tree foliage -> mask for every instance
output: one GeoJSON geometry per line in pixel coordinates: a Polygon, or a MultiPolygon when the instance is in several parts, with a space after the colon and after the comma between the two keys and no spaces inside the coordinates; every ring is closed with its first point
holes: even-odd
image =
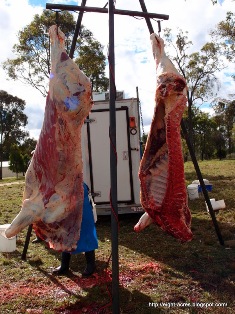
{"type": "Polygon", "coordinates": [[[79,55],[75,62],[80,65],[81,70],[90,78],[92,85],[92,90],[95,91],[103,91],[108,89],[108,87],[109,81],[107,77],[105,77],[105,57],[102,51],[102,47],[100,43],[97,41],[88,39],[87,43],[81,46],[80,48],[79,55]]]}
{"type": "Polygon", "coordinates": [[[188,130],[191,141],[193,144],[193,105],[197,103],[198,104],[207,101],[217,94],[219,87],[219,83],[215,73],[223,68],[223,64],[220,58],[220,47],[214,42],[209,42],[204,45],[199,52],[196,52],[189,54],[188,51],[192,44],[188,37],[188,33],[180,30],[174,39],[171,30],[172,29],[166,29],[164,35],[168,47],[173,47],[175,52],[170,58],[176,67],[185,79],[187,83],[188,91],[187,89],[188,107],[188,130]]]}
{"type": "MultiPolygon", "coordinates": [[[[18,145],[28,136],[28,132],[24,131],[24,127],[26,126],[27,122],[27,117],[24,113],[25,104],[24,100],[9,94],[6,91],[0,90],[0,137],[1,141],[0,154],[0,161],[8,160],[11,146],[14,144],[18,145]]],[[[0,179],[2,179],[2,163],[0,166],[0,179]]]]}
{"type": "MultiPolygon", "coordinates": [[[[210,116],[209,114],[202,111],[197,107],[193,105],[192,110],[193,113],[192,118],[194,130],[194,149],[196,157],[201,160],[208,159],[217,158],[221,159],[226,157],[227,154],[234,152],[234,144],[233,147],[229,152],[229,143],[228,132],[226,132],[226,119],[222,119],[220,115],[210,116]]],[[[187,160],[187,154],[188,156],[187,148],[183,144],[183,149],[185,160],[187,160]]],[[[231,139],[233,139],[233,128],[231,131],[231,139]]]]}
{"type": "Polygon", "coordinates": [[[26,171],[24,163],[24,158],[20,151],[19,147],[15,144],[14,144],[11,146],[9,160],[10,162],[9,169],[16,173],[17,179],[20,172],[24,173],[26,171]]]}
{"type": "Polygon", "coordinates": [[[27,138],[22,144],[18,145],[16,144],[12,144],[10,148],[9,158],[10,166],[9,164],[9,169],[16,173],[17,179],[19,173],[25,174],[28,168],[29,164],[30,161],[32,157],[32,153],[36,147],[37,141],[33,139],[29,138],[27,138]]]}
{"type": "Polygon", "coordinates": [[[215,111],[215,119],[217,123],[218,129],[219,129],[221,134],[223,134],[225,145],[225,149],[229,152],[227,153],[231,154],[235,152],[235,142],[233,136],[234,129],[235,123],[235,100],[232,101],[224,99],[216,99],[218,100],[214,102],[213,107],[215,111]]]}
{"type": "MultiPolygon", "coordinates": [[[[38,90],[43,96],[47,95],[49,77],[50,75],[50,41],[47,32],[50,26],[55,24],[55,13],[49,10],[44,10],[41,15],[35,15],[32,22],[21,30],[18,34],[18,43],[14,45],[13,50],[16,56],[14,59],[8,59],[3,63],[3,67],[7,73],[10,79],[19,80],[32,86],[38,90]]],[[[108,80],[105,76],[105,57],[102,51],[102,46],[99,42],[95,40],[92,33],[84,27],[81,27],[80,33],[80,37],[77,41],[74,57],[76,58],[75,62],[79,62],[79,66],[88,77],[90,77],[93,84],[93,89],[98,91],[103,90],[107,90],[108,84],[108,80]]],[[[74,20],[73,15],[65,11],[60,12],[59,21],[60,27],[66,36],[66,45],[68,51],[70,48],[72,39],[76,23],[74,20]]]]}
{"type": "Polygon", "coordinates": [[[9,156],[10,146],[13,144],[19,144],[28,136],[28,132],[24,131],[24,127],[26,126],[27,122],[27,117],[24,113],[25,105],[25,101],[17,97],[11,95],[6,92],[1,90],[0,93],[0,106],[1,112],[0,117],[1,139],[2,147],[3,155],[2,153],[3,160],[7,160],[9,156]]]}
{"type": "Polygon", "coordinates": [[[216,28],[215,29],[211,31],[211,35],[214,39],[214,40],[222,42],[221,43],[221,48],[222,46],[221,52],[228,60],[234,62],[235,60],[235,13],[231,12],[227,12],[226,19],[225,21],[222,21],[218,23],[216,28]]]}
{"type": "Polygon", "coordinates": [[[26,138],[23,142],[24,143],[21,143],[19,147],[21,152],[23,155],[27,155],[29,160],[30,158],[31,160],[31,155],[33,150],[34,152],[37,142],[35,139],[30,138],[26,138]]]}
{"type": "Polygon", "coordinates": [[[194,133],[195,151],[199,159],[203,160],[206,159],[210,159],[215,156],[216,148],[213,143],[214,139],[214,135],[216,131],[217,126],[215,120],[209,116],[209,114],[202,111],[198,108],[194,106],[193,107],[193,117],[194,133]]]}

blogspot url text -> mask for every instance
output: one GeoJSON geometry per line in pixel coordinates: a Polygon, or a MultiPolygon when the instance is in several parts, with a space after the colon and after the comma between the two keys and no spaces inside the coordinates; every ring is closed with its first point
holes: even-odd
{"type": "Polygon", "coordinates": [[[159,308],[162,307],[170,308],[177,307],[181,307],[185,308],[190,307],[204,308],[215,307],[226,307],[229,305],[226,303],[213,303],[195,302],[191,303],[183,302],[149,302],[149,307],[159,308]]]}

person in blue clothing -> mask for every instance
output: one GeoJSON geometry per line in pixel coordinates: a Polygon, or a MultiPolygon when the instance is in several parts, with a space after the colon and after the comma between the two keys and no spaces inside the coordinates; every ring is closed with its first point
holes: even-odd
{"type": "Polygon", "coordinates": [[[95,251],[98,247],[98,242],[92,205],[91,200],[89,197],[89,190],[87,184],[83,183],[84,190],[84,194],[83,213],[81,225],[80,237],[77,243],[77,247],[75,251],[71,252],[62,252],[61,257],[61,265],[53,270],[53,274],[58,275],[62,275],[67,273],[69,269],[70,259],[71,259],[71,255],[84,252],[86,261],[86,267],[82,275],[83,277],[87,277],[93,274],[96,268],[95,261],[95,251]]]}

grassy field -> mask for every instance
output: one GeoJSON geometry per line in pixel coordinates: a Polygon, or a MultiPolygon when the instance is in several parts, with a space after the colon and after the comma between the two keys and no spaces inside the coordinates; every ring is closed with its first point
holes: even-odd
{"type": "MultiPolygon", "coordinates": [[[[199,163],[203,177],[209,180],[214,187],[208,196],[217,200],[224,199],[226,204],[226,209],[219,212],[216,216],[225,246],[220,245],[210,216],[207,212],[203,196],[194,200],[188,200],[192,215],[192,229],[194,237],[191,242],[182,244],[153,225],[138,234],[133,231],[133,227],[139,218],[140,214],[120,216],[119,226],[120,300],[121,313],[135,313],[139,314],[162,313],[234,313],[235,305],[235,250],[234,246],[235,238],[235,161],[205,161],[199,163]]],[[[111,250],[111,232],[110,217],[98,217],[97,230],[99,241],[99,248],[96,253],[97,265],[97,273],[89,279],[82,279],[81,274],[85,265],[84,254],[73,255],[71,263],[71,271],[68,276],[57,277],[52,275],[52,269],[60,264],[60,254],[45,247],[45,243],[37,244],[30,243],[26,261],[21,260],[27,229],[23,231],[17,236],[17,251],[10,253],[0,253],[0,313],[41,313],[45,314],[60,313],[111,313],[111,266],[108,262],[111,250]]],[[[0,186],[0,224],[10,223],[19,211],[24,184],[22,180],[19,184],[0,186]]],[[[187,185],[197,178],[191,162],[186,162],[185,167],[186,181],[187,185]]],[[[10,180],[2,180],[0,184],[10,180]]],[[[35,237],[33,233],[31,240],[35,237]]]]}

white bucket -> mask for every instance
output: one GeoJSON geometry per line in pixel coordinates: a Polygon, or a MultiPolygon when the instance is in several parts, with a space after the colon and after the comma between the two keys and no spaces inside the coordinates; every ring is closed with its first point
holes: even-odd
{"type": "MultiPolygon", "coordinates": [[[[191,182],[193,183],[191,184],[195,184],[200,185],[200,181],[199,180],[195,180],[191,182]]],[[[209,182],[209,180],[205,179],[204,179],[203,180],[205,185],[211,184],[209,182]]]]}
{"type": "MultiPolygon", "coordinates": [[[[210,199],[211,204],[214,211],[221,210],[221,209],[225,209],[226,207],[224,200],[220,200],[216,201],[215,199],[210,199]]],[[[206,202],[205,202],[208,213],[209,211],[209,210],[206,202]]]]}
{"type": "Polygon", "coordinates": [[[188,195],[190,200],[193,200],[199,198],[198,189],[198,185],[196,184],[191,184],[187,186],[188,195]]]}
{"type": "Polygon", "coordinates": [[[15,236],[11,238],[7,238],[5,234],[5,230],[10,226],[10,224],[6,224],[4,225],[0,225],[0,252],[12,252],[16,250],[16,236],[15,236]]]}

